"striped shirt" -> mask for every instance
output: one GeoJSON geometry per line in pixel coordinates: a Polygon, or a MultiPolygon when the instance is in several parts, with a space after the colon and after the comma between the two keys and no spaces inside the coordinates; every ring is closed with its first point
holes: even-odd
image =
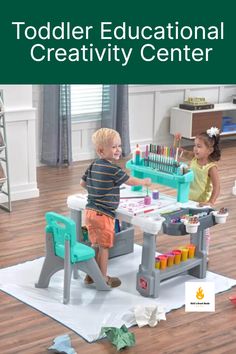
{"type": "Polygon", "coordinates": [[[120,185],[124,183],[129,179],[129,175],[118,166],[104,159],[97,159],[91,164],[85,172],[81,179],[86,182],[88,193],[88,202],[86,206],[87,209],[95,210],[109,216],[113,218],[115,217],[115,211],[119,205],[120,197],[120,185]]]}

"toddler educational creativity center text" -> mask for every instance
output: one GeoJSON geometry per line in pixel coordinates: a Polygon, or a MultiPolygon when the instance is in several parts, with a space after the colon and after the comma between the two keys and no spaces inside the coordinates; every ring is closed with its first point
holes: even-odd
{"type": "Polygon", "coordinates": [[[195,62],[208,61],[212,58],[214,49],[213,46],[207,47],[208,44],[218,40],[224,40],[224,22],[220,22],[215,25],[206,26],[200,25],[182,25],[177,21],[164,25],[147,25],[143,26],[133,25],[129,25],[125,22],[115,26],[112,22],[101,22],[98,26],[88,25],[75,25],[70,22],[61,22],[57,25],[53,25],[48,21],[44,25],[37,27],[25,22],[16,21],[11,23],[14,27],[16,39],[20,41],[26,40],[32,43],[29,49],[31,59],[36,62],[50,61],[66,62],[64,61],[77,62],[101,62],[105,61],[110,62],[116,62],[122,66],[126,66],[131,62],[133,57],[137,58],[137,54],[142,61],[146,62],[159,61],[157,62],[178,61],[195,62]],[[77,44],[71,48],[71,43],[77,44]],[[69,40],[69,45],[65,42],[69,40]],[[50,42],[50,46],[46,45],[50,42]]]}

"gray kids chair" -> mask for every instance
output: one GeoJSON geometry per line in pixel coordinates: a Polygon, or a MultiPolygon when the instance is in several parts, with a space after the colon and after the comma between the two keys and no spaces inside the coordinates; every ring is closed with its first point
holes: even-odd
{"type": "Polygon", "coordinates": [[[58,214],[54,212],[48,212],[46,215],[46,220],[47,224],[46,229],[46,255],[39,279],[35,286],[38,288],[48,288],[50,280],[53,274],[62,269],[64,269],[64,288],[63,303],[66,304],[70,301],[70,287],[72,271],[74,267],[88,274],[94,281],[97,290],[112,290],[106,283],[95,260],[95,253],[92,248],[81,243],[76,240],[76,227],[75,222],[71,219],[58,214]]]}

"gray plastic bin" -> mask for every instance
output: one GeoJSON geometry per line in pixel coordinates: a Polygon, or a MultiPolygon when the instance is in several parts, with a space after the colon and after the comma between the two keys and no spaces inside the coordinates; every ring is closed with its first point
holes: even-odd
{"type": "MultiPolygon", "coordinates": [[[[120,256],[125,254],[132,253],[134,249],[134,227],[130,224],[126,222],[122,222],[121,225],[121,231],[116,233],[115,234],[114,245],[113,247],[109,249],[109,258],[120,256]]],[[[91,244],[88,238],[88,234],[82,231],[86,229],[86,227],[82,227],[80,241],[89,246],[91,246],[91,244]]]]}
{"type": "Polygon", "coordinates": [[[120,256],[125,254],[132,253],[134,249],[134,227],[129,224],[130,223],[122,222],[121,225],[121,231],[115,234],[114,246],[110,249],[109,250],[109,258],[120,256]]]}

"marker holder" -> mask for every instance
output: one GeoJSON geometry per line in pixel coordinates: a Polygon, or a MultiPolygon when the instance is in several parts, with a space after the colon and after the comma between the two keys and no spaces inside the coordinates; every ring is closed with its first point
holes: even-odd
{"type": "MultiPolygon", "coordinates": [[[[157,183],[173,188],[177,190],[177,201],[183,203],[188,201],[189,190],[190,184],[193,181],[194,177],[192,170],[189,170],[186,174],[182,175],[179,174],[178,163],[170,165],[170,163],[165,163],[164,159],[160,162],[155,161],[155,166],[151,167],[150,166],[145,166],[144,163],[146,163],[146,159],[141,159],[139,165],[137,165],[130,159],[126,164],[126,168],[130,170],[133,177],[144,179],[144,178],[150,177],[153,183],[157,183]]],[[[142,190],[142,186],[136,186],[131,190],[142,190]]]]}

